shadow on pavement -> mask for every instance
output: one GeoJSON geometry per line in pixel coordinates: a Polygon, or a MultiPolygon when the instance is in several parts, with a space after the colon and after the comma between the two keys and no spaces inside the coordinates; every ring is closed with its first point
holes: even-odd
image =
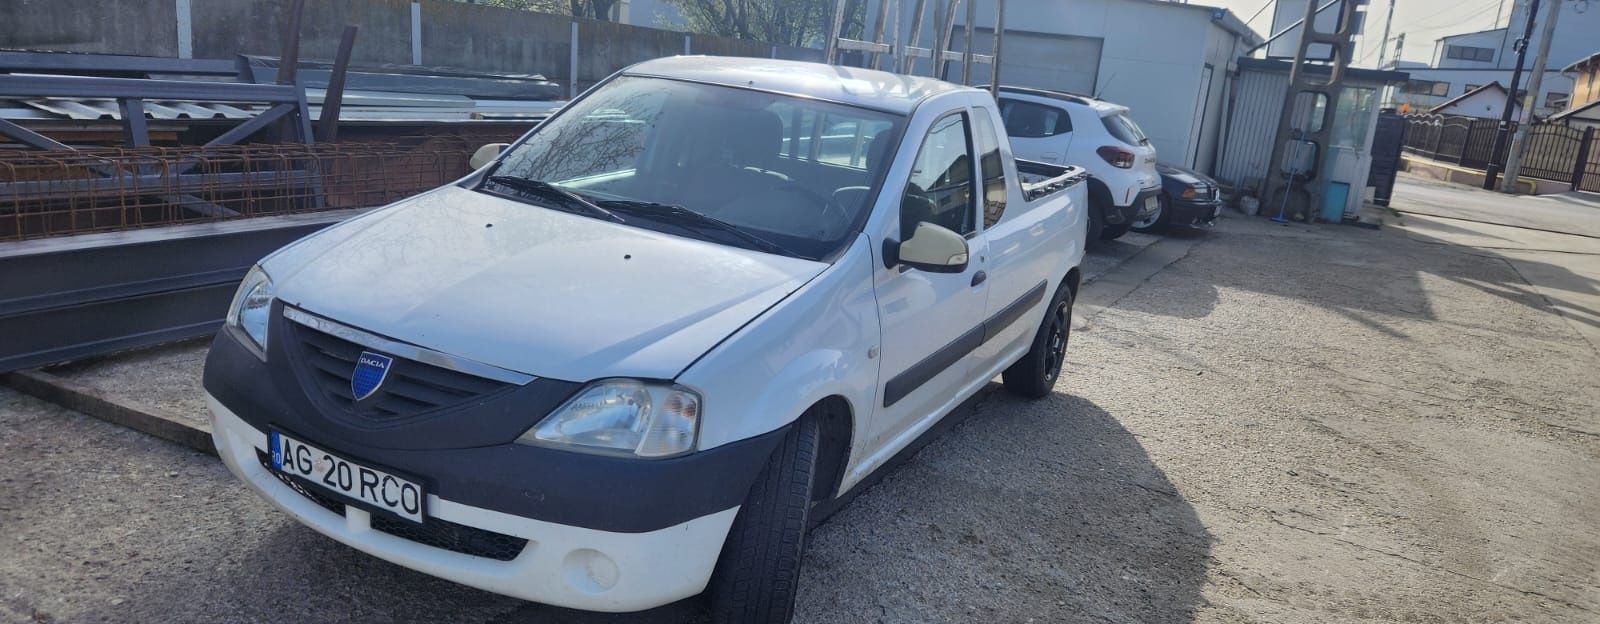
{"type": "Polygon", "coordinates": [[[812,533],[801,590],[800,622],[880,621],[885,622],[1066,622],[1071,621],[1188,622],[1200,601],[1212,541],[1190,504],[1179,495],[1139,442],[1113,415],[1084,398],[1057,393],[1035,403],[990,389],[979,395],[973,410],[959,411],[937,429],[947,430],[812,533]]]}
{"type": "MultiPolygon", "coordinates": [[[[1156,278],[1162,280],[1165,294],[1158,300],[1147,297],[1120,302],[1118,308],[1153,315],[1190,319],[1207,317],[1215,306],[1221,288],[1305,301],[1390,335],[1405,336],[1367,313],[1377,313],[1438,320],[1422,283],[1427,275],[1457,282],[1522,305],[1544,309],[1550,305],[1510,264],[1482,261],[1491,252],[1432,237],[1413,229],[1405,230],[1406,237],[1328,225],[1276,227],[1262,219],[1236,220],[1228,230],[1182,234],[1220,239],[1235,237],[1247,239],[1222,246],[1198,245],[1190,255],[1227,254],[1204,262],[1180,262],[1169,267],[1156,278]],[[1450,246],[1464,253],[1438,254],[1435,245],[1450,246]]],[[[1558,276],[1575,292],[1597,293],[1595,282],[1558,266],[1520,259],[1516,260],[1558,276]]],[[[1453,228],[1477,235],[1483,234],[1450,225],[1429,222],[1429,227],[1453,228]]],[[[1598,312],[1567,302],[1560,304],[1600,316],[1598,312]]]]}

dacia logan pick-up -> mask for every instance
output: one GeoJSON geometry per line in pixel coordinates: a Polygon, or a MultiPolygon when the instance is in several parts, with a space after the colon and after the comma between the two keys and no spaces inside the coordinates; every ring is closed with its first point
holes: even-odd
{"type": "Polygon", "coordinates": [[[804,535],[813,506],[844,495],[998,374],[1011,391],[1037,398],[1050,393],[1062,368],[1085,234],[1084,171],[1013,159],[994,100],[987,92],[931,79],[809,63],[680,56],[637,64],[603,81],[464,179],[327,228],[263,258],[243,282],[207,359],[204,378],[216,447],[229,469],[271,504],[329,537],[394,563],[477,588],[543,603],[596,611],[636,611],[706,592],[718,621],[783,622],[792,612],[804,535]]]}

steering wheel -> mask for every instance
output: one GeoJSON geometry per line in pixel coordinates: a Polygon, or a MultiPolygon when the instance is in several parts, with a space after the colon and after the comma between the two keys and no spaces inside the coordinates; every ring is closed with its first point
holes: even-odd
{"type": "MultiPolygon", "coordinates": [[[[773,193],[784,193],[798,195],[819,206],[819,219],[825,222],[828,220],[830,209],[837,212],[837,224],[842,227],[848,225],[850,220],[848,213],[842,205],[835,201],[836,193],[832,196],[825,196],[796,182],[786,182],[779,185],[772,190],[773,193]]],[[[821,231],[826,232],[833,228],[824,226],[821,231]]]]}

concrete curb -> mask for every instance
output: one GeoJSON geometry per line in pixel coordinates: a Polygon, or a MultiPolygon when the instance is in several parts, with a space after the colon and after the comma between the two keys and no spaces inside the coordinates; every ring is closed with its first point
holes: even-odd
{"type": "MultiPolygon", "coordinates": [[[[216,450],[208,427],[198,427],[166,411],[107,393],[40,369],[18,371],[4,375],[5,383],[18,391],[90,416],[215,456],[216,450]]],[[[1199,241],[1159,237],[1100,271],[1086,276],[1077,306],[1084,310],[1075,322],[1086,327],[1088,319],[1113,304],[1155,273],[1181,258],[1199,241]]]]}
{"type": "Polygon", "coordinates": [[[10,387],[29,395],[73,410],[208,454],[217,455],[209,429],[185,424],[181,419],[154,408],[123,399],[113,399],[92,388],[68,379],[40,370],[27,370],[7,374],[5,380],[10,387]]]}

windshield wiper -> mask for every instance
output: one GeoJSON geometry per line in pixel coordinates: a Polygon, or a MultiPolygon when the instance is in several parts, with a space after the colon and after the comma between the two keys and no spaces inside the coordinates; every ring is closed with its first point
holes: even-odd
{"type": "Polygon", "coordinates": [[[645,215],[649,217],[681,224],[692,223],[710,227],[733,235],[762,251],[775,254],[795,257],[795,255],[777,244],[750,233],[730,223],[703,213],[679,205],[635,200],[601,200],[600,205],[645,215]]]}
{"type": "Polygon", "coordinates": [[[559,209],[571,212],[584,212],[620,223],[625,221],[613,212],[590,201],[577,194],[547,182],[508,175],[492,175],[485,178],[489,182],[509,187],[522,191],[536,194],[555,200],[560,203],[559,209]]]}

